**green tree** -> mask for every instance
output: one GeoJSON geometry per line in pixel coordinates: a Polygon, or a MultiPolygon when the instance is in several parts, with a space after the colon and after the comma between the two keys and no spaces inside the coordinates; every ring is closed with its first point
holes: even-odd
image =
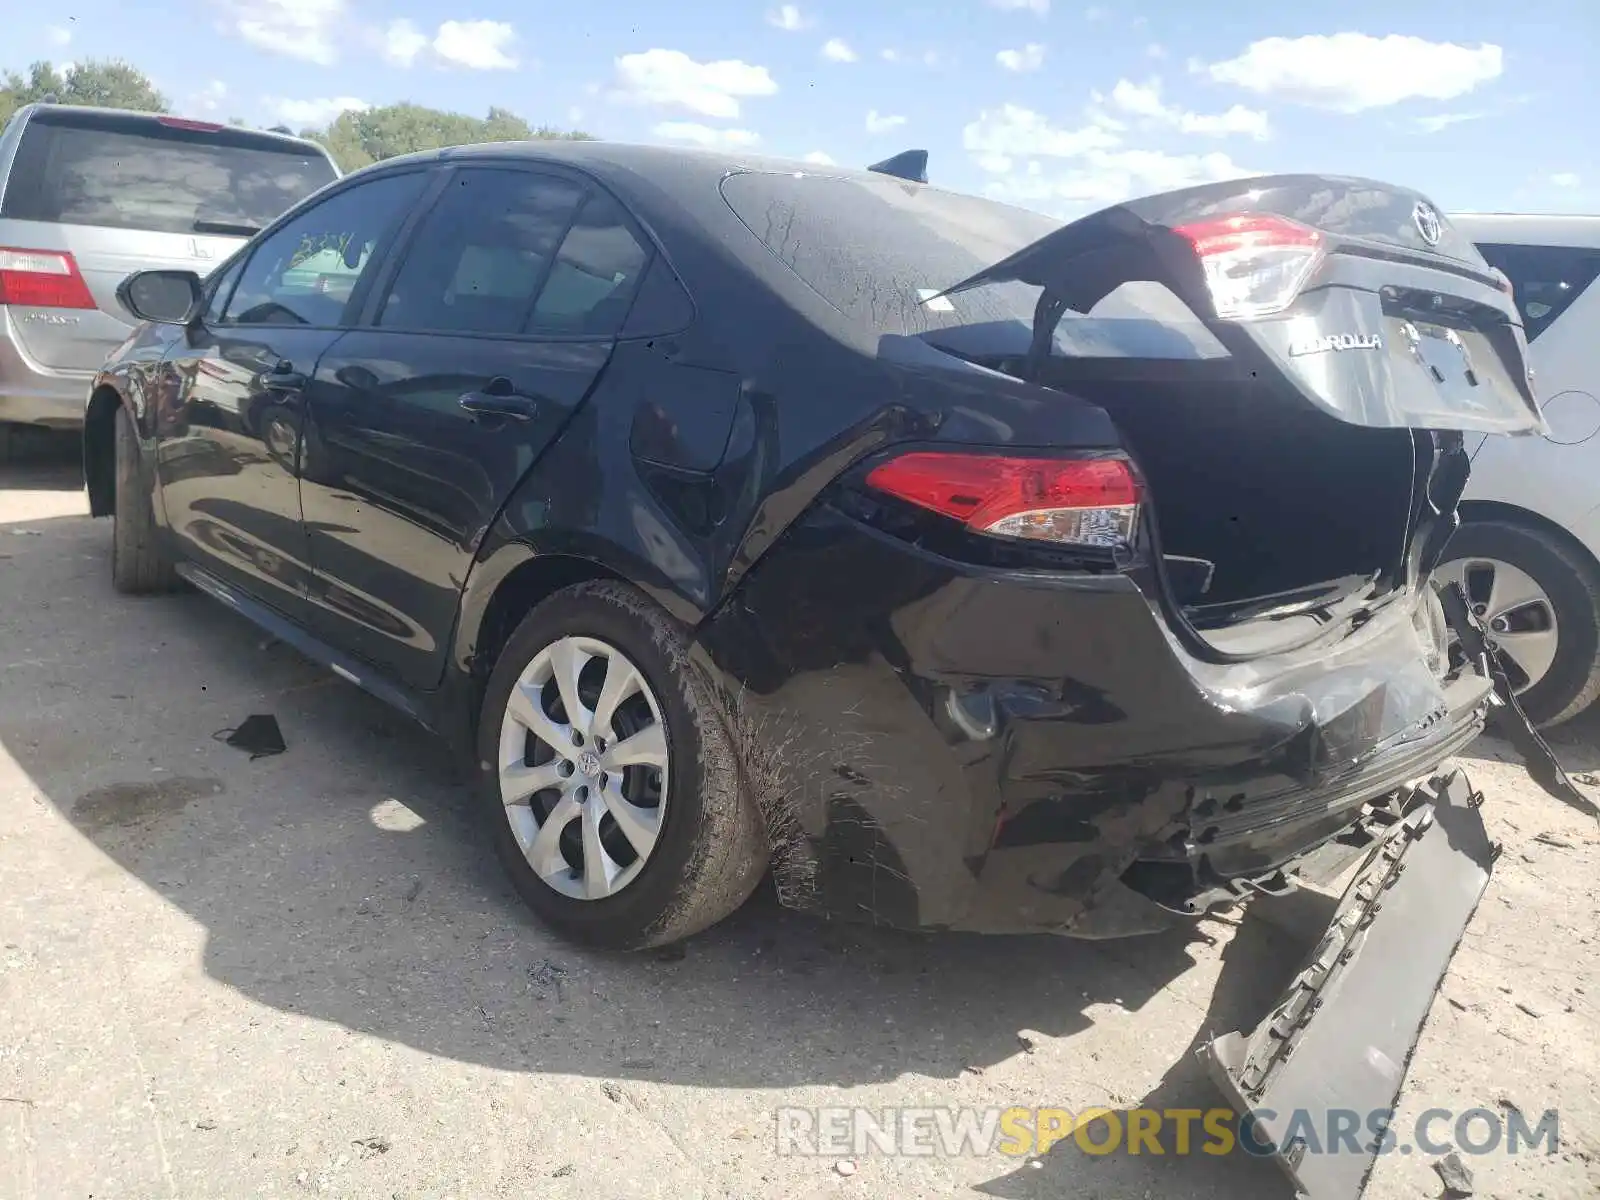
{"type": "Polygon", "coordinates": [[[380,108],[344,112],[323,130],[307,129],[301,134],[323,144],[343,170],[350,171],[394,156],[458,145],[498,141],[539,139],[586,140],[590,135],[575,131],[560,131],[547,126],[535,128],[517,114],[494,106],[483,119],[402,102],[380,108]]]}
{"type": "Polygon", "coordinates": [[[0,124],[8,120],[18,108],[53,95],[57,103],[165,112],[169,111],[168,100],[143,73],[124,61],[111,60],[87,60],[65,71],[59,71],[48,61],[35,62],[23,73],[7,70],[0,78],[0,124]]]}

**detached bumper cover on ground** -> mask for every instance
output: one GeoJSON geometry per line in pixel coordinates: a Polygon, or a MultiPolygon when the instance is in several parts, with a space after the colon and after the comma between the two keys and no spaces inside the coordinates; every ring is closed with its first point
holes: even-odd
{"type": "Polygon", "coordinates": [[[1231,1033],[1214,1040],[1205,1051],[1215,1080],[1241,1114],[1252,1114],[1253,1138],[1276,1148],[1277,1156],[1307,1200],[1359,1196],[1378,1150],[1368,1115],[1392,1110],[1412,1053],[1442,977],[1486,887],[1495,853],[1478,810],[1483,798],[1458,771],[1416,789],[1416,806],[1374,847],[1341,900],[1333,920],[1310,959],[1265,1020],[1250,1034],[1231,1033]],[[1342,1145],[1326,1137],[1344,1113],[1360,1118],[1342,1145]],[[1322,1143],[1311,1152],[1293,1131],[1307,1121],[1322,1143]]]}
{"type": "MultiPolygon", "coordinates": [[[[1424,1022],[1452,958],[1486,888],[1499,848],[1490,843],[1480,811],[1484,798],[1459,770],[1415,788],[1401,807],[1404,814],[1373,847],[1342,897],[1330,927],[1278,1003],[1253,1031],[1216,1037],[1203,1052],[1215,1080],[1241,1115],[1250,1114],[1253,1138],[1270,1146],[1306,1200],[1344,1200],[1361,1195],[1381,1144],[1370,1123],[1373,1114],[1392,1112],[1424,1022]],[[1323,1140],[1313,1151],[1294,1132],[1306,1124],[1323,1140]],[[1328,1135],[1342,1126],[1351,1132],[1342,1140],[1328,1135]]],[[[1494,680],[1506,734],[1525,758],[1530,776],[1552,796],[1576,807],[1592,806],[1573,786],[1545,742],[1524,716],[1491,644],[1457,588],[1441,589],[1445,611],[1467,657],[1494,680]]]]}

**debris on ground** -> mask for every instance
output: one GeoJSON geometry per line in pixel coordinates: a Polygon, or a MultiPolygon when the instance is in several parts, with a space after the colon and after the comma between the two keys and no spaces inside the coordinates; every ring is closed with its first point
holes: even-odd
{"type": "Polygon", "coordinates": [[[391,1144],[387,1139],[377,1136],[353,1140],[353,1144],[361,1149],[363,1158],[372,1157],[386,1153],[390,1150],[391,1144]]]}
{"type": "Polygon", "coordinates": [[[559,1167],[551,1173],[551,1178],[561,1178],[570,1176],[575,1173],[575,1166],[569,1163],[559,1167]]]}
{"type": "Polygon", "coordinates": [[[835,1172],[841,1176],[846,1178],[854,1176],[857,1171],[857,1165],[853,1160],[843,1159],[836,1162],[834,1166],[835,1172]]]}
{"type": "Polygon", "coordinates": [[[268,714],[251,714],[236,728],[220,730],[212,736],[234,748],[245,751],[253,761],[259,758],[280,754],[286,750],[286,744],[275,716],[268,714]]]}
{"type": "Polygon", "coordinates": [[[542,995],[553,990],[558,1001],[564,998],[562,984],[567,975],[567,969],[547,959],[541,959],[528,970],[528,977],[533,987],[539,990],[542,995]]]}
{"type": "Polygon", "coordinates": [[[1471,1196],[1473,1192],[1473,1183],[1471,1174],[1456,1152],[1453,1151],[1431,1164],[1445,1187],[1445,1196],[1454,1198],[1471,1196]]]}

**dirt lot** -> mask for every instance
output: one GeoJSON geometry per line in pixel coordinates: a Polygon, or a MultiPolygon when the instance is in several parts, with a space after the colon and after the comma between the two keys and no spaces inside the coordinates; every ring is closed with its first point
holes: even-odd
{"type": "MultiPolygon", "coordinates": [[[[1272,1166],[1244,1157],[1088,1156],[1067,1142],[1035,1162],[994,1157],[864,1159],[855,1165],[775,1154],[774,1109],[781,1104],[1208,1107],[1219,1101],[1192,1056],[1204,1035],[1253,1023],[1295,965],[1303,946],[1257,912],[1238,924],[1205,922],[1192,937],[1094,945],[1051,940],[895,936],[829,926],[783,912],[765,895],[677,956],[617,957],[582,952],[547,936],[502,884],[440,749],[386,709],[195,594],[139,602],[114,596],[108,582],[109,525],[88,520],[70,459],[0,473],[0,1197],[517,1196],[1203,1197],[1284,1200],[1289,1192],[1272,1166]],[[288,753],[253,762],[212,735],[264,711],[282,723],[288,753]]],[[[1402,1097],[1405,1108],[1560,1110],[1561,1153],[1468,1158],[1479,1197],[1591,1197],[1600,1192],[1600,845],[1595,824],[1536,791],[1504,747],[1486,739],[1467,758],[1505,852],[1428,1025],[1402,1097]]],[[[1367,1192],[1374,1198],[1440,1196],[1440,1183],[1421,1154],[1385,1157],[1367,1192]]],[[[1600,716],[1560,731],[1559,750],[1573,772],[1600,768],[1600,716]]]]}

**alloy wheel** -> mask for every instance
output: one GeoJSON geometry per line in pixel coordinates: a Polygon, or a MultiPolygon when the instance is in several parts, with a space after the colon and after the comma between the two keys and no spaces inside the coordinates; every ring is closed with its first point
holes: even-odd
{"type": "Polygon", "coordinates": [[[1488,641],[1498,649],[1514,691],[1522,693],[1541,681],[1553,665],[1559,646],[1559,629],[1554,604],[1544,588],[1529,573],[1510,563],[1480,556],[1458,559],[1441,565],[1433,574],[1441,583],[1460,583],[1474,612],[1487,629],[1488,641]]]}
{"type": "Polygon", "coordinates": [[[619,892],[639,877],[659,839],[668,799],[668,749],[661,707],[639,668],[618,648],[598,638],[565,636],[542,649],[529,661],[512,688],[501,724],[498,776],[503,809],[524,856],[538,878],[559,894],[578,900],[602,900],[619,892]]]}

